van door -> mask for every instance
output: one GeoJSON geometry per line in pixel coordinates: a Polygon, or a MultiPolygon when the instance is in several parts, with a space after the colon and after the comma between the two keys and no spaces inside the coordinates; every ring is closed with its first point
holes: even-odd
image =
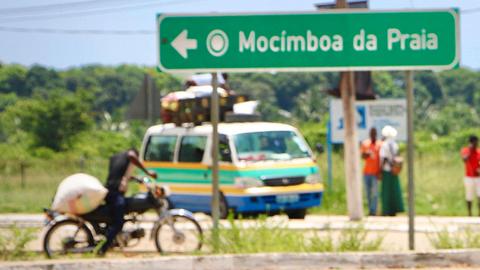
{"type": "MultiPolygon", "coordinates": [[[[236,171],[231,169],[232,167],[232,149],[227,135],[219,134],[219,155],[218,153],[219,161],[219,178],[220,190],[222,193],[224,195],[220,197],[220,216],[223,218],[227,216],[229,208],[235,208],[235,205],[230,204],[228,197],[228,186],[232,186],[234,183],[234,179],[237,175],[236,171]]],[[[206,157],[205,162],[210,165],[208,169],[208,177],[209,185],[212,186],[212,158],[209,151],[206,157]]],[[[210,150],[212,146],[212,140],[210,135],[209,142],[207,146],[210,150]]],[[[210,214],[211,209],[207,210],[210,214]]],[[[210,201],[211,199],[211,190],[210,192],[210,201]]],[[[210,206],[211,208],[211,201],[210,206]]]]}
{"type": "Polygon", "coordinates": [[[185,135],[181,137],[178,158],[178,162],[181,169],[176,176],[177,176],[175,180],[176,184],[174,189],[176,193],[173,198],[174,204],[175,207],[187,209],[191,211],[208,211],[210,207],[210,182],[208,178],[208,166],[202,162],[206,153],[207,136],[201,135],[185,135]]]}

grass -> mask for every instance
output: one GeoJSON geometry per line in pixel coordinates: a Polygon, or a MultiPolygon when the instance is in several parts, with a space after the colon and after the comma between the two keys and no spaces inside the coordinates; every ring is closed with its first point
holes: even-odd
{"type": "MultiPolygon", "coordinates": [[[[20,164],[12,162],[0,167],[0,213],[20,212],[25,213],[39,213],[44,206],[49,206],[60,181],[67,176],[79,172],[84,172],[94,175],[103,182],[106,176],[108,163],[108,159],[85,160],[82,165],[78,158],[63,155],[46,160],[37,159],[26,168],[25,189],[21,187],[20,164]]],[[[416,164],[415,171],[416,195],[416,213],[420,215],[462,216],[467,214],[464,201],[463,174],[463,165],[457,153],[447,152],[433,152],[429,154],[417,155],[415,160],[416,164]]],[[[310,213],[323,214],[334,214],[343,215],[347,213],[343,161],[342,155],[334,152],[333,159],[333,176],[332,187],[326,187],[321,207],[310,209],[310,213]]],[[[327,169],[326,154],[322,154],[317,160],[325,183],[327,183],[327,169]]],[[[406,167],[400,176],[405,205],[406,205],[407,187],[406,167]]],[[[364,199],[365,211],[367,207],[364,199]]]]}
{"type": "Polygon", "coordinates": [[[249,223],[243,223],[230,217],[229,220],[229,228],[222,227],[218,230],[219,248],[215,249],[215,242],[213,234],[209,234],[206,238],[206,244],[213,253],[229,253],[227,254],[270,252],[334,252],[357,251],[374,251],[379,250],[383,240],[382,235],[370,239],[368,232],[360,225],[355,225],[339,232],[335,232],[328,229],[325,231],[301,231],[287,229],[285,221],[275,221],[274,219],[263,217],[249,223]]]}
{"type": "MultiPolygon", "coordinates": [[[[457,152],[433,152],[430,154],[415,155],[415,206],[416,214],[421,215],[456,216],[463,216],[467,215],[464,196],[463,177],[464,171],[463,164],[457,152]]],[[[346,204],[346,198],[343,161],[343,156],[334,152],[333,159],[333,179],[331,187],[326,187],[323,201],[321,206],[310,210],[310,213],[325,214],[334,214],[343,215],[347,213],[346,204]]],[[[400,177],[404,201],[407,206],[407,169],[405,165],[400,177]]],[[[327,184],[327,170],[326,153],[319,158],[319,163],[325,183],[327,184]]],[[[364,201],[365,214],[367,210],[365,198],[364,201]]]]}
{"type": "Polygon", "coordinates": [[[0,234],[0,260],[25,260],[34,257],[34,253],[26,250],[27,244],[36,238],[36,228],[23,228],[21,229],[14,225],[13,225],[4,233],[0,234]]]}
{"type": "Polygon", "coordinates": [[[27,165],[25,172],[24,187],[22,187],[20,168],[20,163],[12,163],[0,168],[0,213],[38,213],[42,211],[42,207],[49,207],[52,201],[59,183],[67,176],[75,173],[82,172],[88,173],[94,175],[103,182],[107,172],[107,160],[92,160],[81,162],[77,159],[61,158],[63,159],[43,160],[37,160],[27,165]]]}
{"type": "MultiPolygon", "coordinates": [[[[260,217],[256,220],[248,221],[234,220],[231,215],[228,226],[222,227],[218,230],[218,249],[214,248],[215,244],[212,231],[208,231],[205,240],[206,250],[192,253],[193,255],[210,254],[241,254],[287,252],[339,252],[378,251],[381,247],[383,236],[369,237],[369,233],[360,225],[353,225],[345,230],[335,231],[328,229],[323,231],[293,230],[288,229],[286,221],[279,221],[273,218],[260,217]]],[[[36,237],[36,230],[31,228],[19,228],[13,226],[8,229],[6,233],[0,234],[0,260],[32,260],[45,258],[43,254],[27,251],[25,246],[36,237]]],[[[78,259],[97,258],[94,252],[84,254],[69,254],[62,257],[70,259],[78,259]]]]}
{"type": "Polygon", "coordinates": [[[450,232],[445,229],[438,232],[429,234],[428,237],[433,247],[437,249],[476,249],[480,248],[480,232],[476,231],[469,227],[458,232],[450,232]]]}

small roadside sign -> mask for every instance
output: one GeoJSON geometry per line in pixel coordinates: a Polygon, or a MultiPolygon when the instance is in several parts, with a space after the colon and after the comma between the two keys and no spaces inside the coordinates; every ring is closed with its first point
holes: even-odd
{"type": "MultiPolygon", "coordinates": [[[[369,130],[372,128],[376,128],[379,135],[383,127],[387,125],[393,126],[398,132],[397,140],[402,141],[407,141],[407,107],[405,99],[377,99],[379,100],[359,101],[355,102],[358,139],[361,141],[369,138],[369,130]]],[[[331,143],[340,144],[344,142],[344,128],[342,102],[338,99],[332,99],[330,103],[331,143]]]]}

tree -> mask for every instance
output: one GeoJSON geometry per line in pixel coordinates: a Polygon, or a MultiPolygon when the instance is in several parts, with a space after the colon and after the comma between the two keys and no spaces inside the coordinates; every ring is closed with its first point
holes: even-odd
{"type": "Polygon", "coordinates": [[[33,65],[28,71],[25,78],[25,85],[28,93],[31,94],[35,91],[44,92],[44,94],[49,90],[63,87],[65,83],[61,79],[57,71],[38,65],[33,65]]]}
{"type": "Polygon", "coordinates": [[[464,103],[450,102],[445,105],[438,108],[432,112],[429,116],[429,121],[426,121],[424,129],[425,128],[439,135],[448,135],[454,132],[458,132],[464,129],[480,126],[480,117],[476,109],[464,103]]]}
{"type": "Polygon", "coordinates": [[[23,66],[19,65],[2,65],[0,68],[0,93],[14,93],[20,96],[28,96],[31,94],[26,87],[25,83],[27,71],[23,66]]]}
{"type": "Polygon", "coordinates": [[[454,70],[448,71],[444,71],[439,74],[439,80],[444,90],[445,96],[450,100],[454,100],[460,102],[465,102],[470,105],[480,106],[479,102],[475,104],[475,96],[480,90],[480,73],[470,70],[463,68],[454,70]]]}
{"type": "Polygon", "coordinates": [[[380,97],[385,98],[396,98],[405,97],[404,78],[397,73],[391,72],[382,71],[372,72],[373,89],[380,97]]]}
{"type": "Polygon", "coordinates": [[[77,96],[72,94],[66,94],[65,91],[58,90],[49,94],[48,99],[40,98],[36,98],[21,100],[14,105],[7,107],[1,118],[11,123],[10,134],[13,130],[18,128],[30,134],[33,140],[33,146],[38,147],[46,147],[55,151],[59,151],[67,149],[75,139],[76,134],[87,129],[91,126],[91,120],[88,114],[90,107],[77,96]]]}
{"type": "Polygon", "coordinates": [[[0,93],[0,112],[4,111],[6,107],[15,104],[18,99],[17,95],[15,93],[11,92],[12,93],[4,94],[0,93]]]}

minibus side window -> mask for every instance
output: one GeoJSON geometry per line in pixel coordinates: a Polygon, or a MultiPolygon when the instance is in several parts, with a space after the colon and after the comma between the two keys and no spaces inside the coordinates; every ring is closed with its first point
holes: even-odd
{"type": "Polygon", "coordinates": [[[206,136],[184,136],[181,141],[179,157],[178,162],[200,162],[202,161],[205,149],[207,138],[206,136]]]}
{"type": "Polygon", "coordinates": [[[147,145],[144,157],[144,161],[173,161],[177,136],[165,136],[155,135],[150,137],[147,145]]]}
{"type": "Polygon", "coordinates": [[[226,135],[222,134],[220,134],[219,137],[219,156],[221,161],[228,162],[232,162],[231,151],[229,145],[228,137],[226,135]]]}

